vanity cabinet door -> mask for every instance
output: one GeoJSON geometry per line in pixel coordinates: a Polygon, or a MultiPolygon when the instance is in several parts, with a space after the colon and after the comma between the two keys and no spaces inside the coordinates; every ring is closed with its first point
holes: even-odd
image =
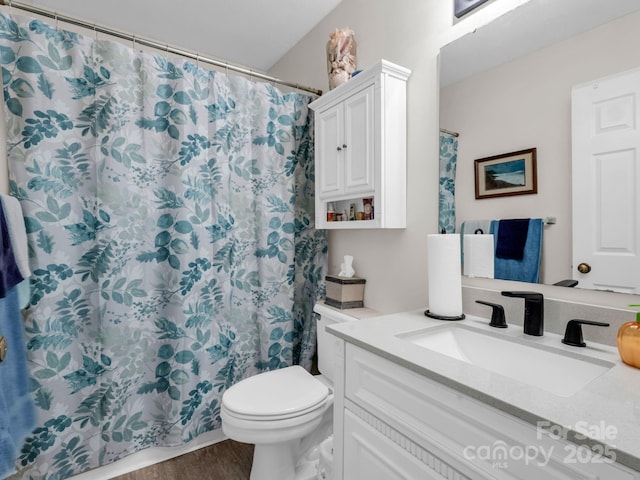
{"type": "MultiPolygon", "coordinates": [[[[346,369],[344,399],[345,416],[353,415],[373,428],[373,432],[403,446],[406,453],[448,479],[552,480],[638,480],[639,474],[620,464],[598,456],[593,453],[606,453],[603,448],[591,450],[550,434],[532,424],[386,359],[371,352],[347,343],[345,354],[346,369]]],[[[387,450],[381,449],[382,459],[377,461],[383,463],[387,450]]],[[[345,456],[345,469],[350,460],[345,456]]],[[[345,442],[349,441],[345,428],[345,442]]],[[[348,475],[343,480],[353,480],[348,475]]]]}
{"type": "Polygon", "coordinates": [[[344,478],[351,480],[407,480],[411,479],[430,480],[445,480],[445,478],[419,461],[405,450],[348,411],[345,411],[344,420],[344,478]]]}

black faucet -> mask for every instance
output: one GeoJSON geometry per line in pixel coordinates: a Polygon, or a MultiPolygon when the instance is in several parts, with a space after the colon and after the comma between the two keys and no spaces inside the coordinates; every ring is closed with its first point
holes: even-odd
{"type": "Polygon", "coordinates": [[[529,335],[538,336],[542,336],[544,328],[544,311],[543,296],[541,293],[526,291],[501,291],[502,296],[522,298],[525,300],[524,309],[524,333],[529,335]]]}

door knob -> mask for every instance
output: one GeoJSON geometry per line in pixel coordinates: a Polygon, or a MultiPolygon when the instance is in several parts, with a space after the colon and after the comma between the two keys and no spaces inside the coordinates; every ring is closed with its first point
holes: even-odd
{"type": "Polygon", "coordinates": [[[589,273],[591,270],[591,266],[587,263],[581,262],[577,267],[577,269],[580,273],[585,274],[589,273]]]}

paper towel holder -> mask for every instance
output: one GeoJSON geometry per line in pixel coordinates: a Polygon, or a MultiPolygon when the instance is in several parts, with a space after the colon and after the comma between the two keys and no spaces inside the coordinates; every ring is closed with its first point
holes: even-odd
{"type": "Polygon", "coordinates": [[[436,319],[440,320],[453,321],[462,320],[466,317],[464,313],[458,316],[448,316],[438,315],[433,313],[428,310],[427,309],[424,313],[425,316],[436,319]]]}

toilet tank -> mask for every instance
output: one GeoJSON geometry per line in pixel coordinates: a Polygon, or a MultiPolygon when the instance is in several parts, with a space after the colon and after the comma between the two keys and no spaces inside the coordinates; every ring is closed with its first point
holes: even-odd
{"type": "Polygon", "coordinates": [[[377,312],[366,308],[358,308],[342,310],[328,306],[323,303],[317,303],[314,307],[317,323],[317,344],[318,370],[333,383],[335,378],[337,348],[336,346],[337,340],[335,336],[325,331],[327,325],[352,321],[356,321],[362,318],[369,317],[377,315],[377,312]]]}

